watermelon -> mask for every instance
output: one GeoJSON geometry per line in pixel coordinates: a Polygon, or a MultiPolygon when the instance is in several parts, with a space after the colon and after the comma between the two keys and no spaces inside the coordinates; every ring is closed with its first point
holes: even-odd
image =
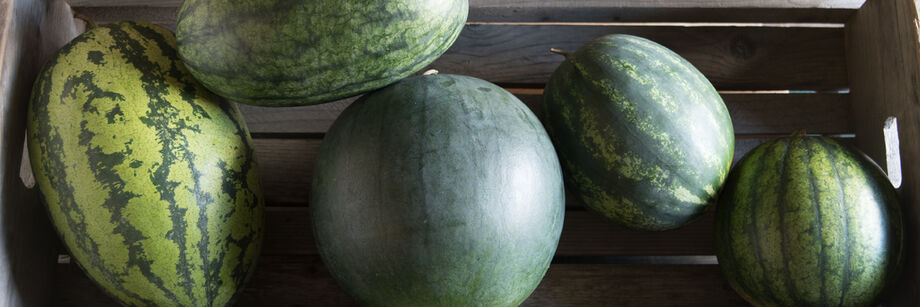
{"type": "Polygon", "coordinates": [[[93,28],[79,36],[61,49],[42,70],[33,89],[28,112],[28,145],[32,169],[53,223],[72,256],[89,277],[113,297],[125,305],[223,306],[231,304],[251,276],[259,254],[262,238],[263,201],[260,181],[247,128],[235,104],[222,101],[195,81],[178,59],[175,38],[167,29],[144,23],[122,22],[93,28]]]}
{"type": "Polygon", "coordinates": [[[734,135],[731,120],[721,97],[703,75],[679,55],[652,41],[629,35],[608,35],[590,41],[569,56],[553,73],[544,93],[544,121],[559,154],[570,190],[590,209],[609,219],[634,229],[645,230],[667,230],[685,225],[705,211],[715,201],[717,192],[728,173],[734,149],[734,135]]]}
{"type": "Polygon", "coordinates": [[[558,244],[564,217],[564,191],[560,166],[548,136],[535,115],[514,96],[498,86],[476,78],[452,75],[430,75],[410,78],[362,97],[346,109],[330,128],[318,152],[314,174],[310,208],[316,244],[324,263],[342,288],[364,306],[516,306],[529,296],[545,274],[558,244]]]}
{"type": "Polygon", "coordinates": [[[385,86],[406,77],[430,64],[452,45],[465,23],[468,11],[468,0],[384,0],[366,1],[317,0],[237,1],[215,0],[185,0],[179,11],[177,29],[180,55],[192,74],[208,88],[222,96],[241,103],[265,106],[287,106],[317,104],[355,95],[385,86]]]}
{"type": "Polygon", "coordinates": [[[862,154],[825,137],[794,136],[770,141],[749,152],[737,165],[727,180],[716,210],[716,252],[720,266],[730,285],[743,297],[753,304],[761,306],[868,306],[874,304],[886,285],[893,284],[900,272],[903,259],[903,223],[895,190],[879,167],[862,154]]]}

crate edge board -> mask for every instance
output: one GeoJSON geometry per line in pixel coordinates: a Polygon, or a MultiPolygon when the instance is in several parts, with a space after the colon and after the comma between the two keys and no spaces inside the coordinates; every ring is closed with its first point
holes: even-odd
{"type": "Polygon", "coordinates": [[[906,241],[905,266],[900,284],[891,297],[895,304],[916,305],[920,302],[920,265],[917,258],[920,253],[920,165],[916,162],[920,154],[920,105],[920,43],[917,38],[920,34],[917,22],[919,4],[914,0],[869,0],[847,23],[846,49],[851,90],[851,112],[857,136],[856,144],[886,170],[884,135],[881,128],[887,116],[897,116],[899,124],[901,165],[903,180],[900,192],[904,220],[906,241]]]}
{"type": "Polygon", "coordinates": [[[70,9],[64,1],[50,0],[34,1],[9,0],[0,2],[0,99],[0,148],[4,148],[0,155],[0,215],[0,306],[37,305],[47,305],[47,294],[53,281],[53,252],[55,235],[43,206],[39,203],[36,190],[26,188],[20,178],[22,150],[24,144],[26,107],[31,93],[31,86],[43,63],[62,45],[76,35],[70,9]]]}
{"type": "MultiPolygon", "coordinates": [[[[725,0],[677,1],[620,0],[616,1],[592,0],[581,1],[563,0],[544,1],[534,0],[470,0],[470,7],[477,7],[491,8],[500,7],[570,7],[574,6],[591,7],[643,7],[676,8],[692,8],[707,7],[716,8],[735,7],[748,8],[753,7],[776,8],[832,8],[855,9],[859,8],[865,0],[818,0],[784,1],[740,0],[735,1],[725,0]]],[[[181,5],[184,0],[67,0],[69,4],[74,7],[130,6],[169,7],[176,7],[181,5]]]]}

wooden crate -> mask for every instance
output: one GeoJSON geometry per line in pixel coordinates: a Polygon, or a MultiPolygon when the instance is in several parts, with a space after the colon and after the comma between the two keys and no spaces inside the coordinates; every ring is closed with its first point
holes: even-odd
{"type": "MultiPolygon", "coordinates": [[[[573,50],[592,38],[609,33],[627,33],[650,38],[681,54],[701,70],[720,90],[733,118],[736,134],[736,160],[756,145],[801,128],[854,143],[884,167],[887,162],[881,125],[889,115],[899,118],[903,175],[902,197],[908,224],[908,261],[904,277],[887,300],[892,305],[920,305],[920,269],[916,261],[920,244],[920,214],[916,205],[920,196],[920,166],[913,160],[920,152],[920,49],[917,0],[839,0],[550,0],[471,0],[469,23],[454,46],[431,66],[445,73],[464,74],[486,79],[508,88],[538,113],[543,85],[563,57],[549,53],[550,48],[573,50]]],[[[32,81],[44,60],[82,27],[70,17],[71,8],[101,23],[123,20],[143,20],[173,28],[179,0],[69,0],[69,5],[59,0],[0,0],[0,158],[0,305],[106,306],[115,305],[72,264],[58,264],[58,255],[63,252],[34,189],[25,188],[20,178],[26,105],[32,81]]],[[[745,304],[728,286],[715,263],[711,212],[691,225],[673,231],[653,233],[631,231],[605,222],[569,200],[560,246],[545,279],[524,305],[535,306],[654,305],[741,305],[745,304]]],[[[316,106],[274,109],[240,105],[255,140],[268,202],[266,238],[262,259],[254,278],[239,301],[240,306],[296,305],[336,306],[354,304],[333,281],[317,255],[309,225],[307,206],[313,158],[327,128],[352,99],[316,106]]]]}

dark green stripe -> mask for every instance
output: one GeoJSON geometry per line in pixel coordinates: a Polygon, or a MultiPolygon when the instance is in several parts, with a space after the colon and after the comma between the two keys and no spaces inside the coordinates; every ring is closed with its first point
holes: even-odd
{"type": "Polygon", "coordinates": [[[838,305],[843,306],[845,302],[846,293],[849,286],[850,272],[850,256],[851,254],[849,238],[850,231],[849,226],[849,217],[844,188],[844,183],[837,167],[838,163],[837,158],[833,153],[835,150],[828,147],[833,146],[822,138],[818,138],[818,142],[827,150],[830,163],[833,170],[840,189],[840,202],[843,209],[844,233],[845,234],[844,245],[846,249],[845,255],[844,266],[842,277],[842,290],[838,305]]]}
{"type": "MultiPolygon", "coordinates": [[[[79,36],[63,47],[60,53],[50,60],[46,65],[39,80],[44,80],[34,89],[30,111],[30,120],[39,129],[32,129],[30,141],[45,140],[45,143],[39,143],[41,159],[33,160],[33,163],[39,163],[38,173],[48,176],[51,187],[57,195],[59,201],[58,205],[65,218],[65,222],[76,245],[67,248],[80,248],[82,254],[87,255],[88,263],[77,262],[84,271],[88,272],[87,265],[97,271],[101,272],[105,281],[128,297],[149,305],[153,302],[126,290],[121,283],[120,278],[127,274],[109,271],[106,267],[103,260],[98,255],[98,244],[87,234],[84,214],[74,199],[74,187],[70,186],[66,177],[68,167],[65,163],[66,157],[62,138],[56,127],[51,124],[49,108],[51,93],[51,77],[55,66],[63,55],[70,51],[76,44],[84,42],[93,37],[94,33],[79,36]],[[81,217],[80,221],[76,221],[76,216],[81,217]]],[[[62,94],[59,98],[59,103],[64,103],[66,96],[76,97],[76,84],[86,85],[91,91],[89,101],[95,98],[105,97],[124,100],[120,95],[99,90],[92,81],[93,74],[85,73],[79,76],[72,76],[65,82],[62,94]]],[[[57,228],[59,235],[65,237],[63,229],[57,228]]]]}
{"type": "MultiPolygon", "coordinates": [[[[173,222],[167,237],[177,244],[179,251],[179,258],[177,270],[186,293],[195,305],[196,301],[192,289],[193,283],[187,261],[186,253],[185,238],[187,232],[184,220],[185,209],[178,206],[175,197],[175,191],[182,183],[169,180],[169,167],[178,159],[172,152],[176,151],[181,152],[187,149],[187,144],[174,144],[173,141],[185,141],[181,131],[188,128],[184,120],[171,121],[177,116],[177,111],[161,95],[169,90],[161,77],[154,74],[160,70],[157,65],[151,62],[145,54],[146,48],[139,42],[131,37],[127,31],[132,29],[129,23],[117,23],[109,26],[110,34],[114,40],[122,43],[115,46],[118,51],[122,54],[125,61],[135,67],[142,75],[140,80],[149,100],[148,105],[149,110],[144,117],[140,118],[141,122],[156,129],[159,142],[162,146],[160,153],[163,158],[160,163],[155,163],[156,169],[150,176],[151,181],[155,184],[161,200],[169,204],[170,217],[173,222]],[[170,129],[177,129],[178,133],[171,133],[170,129]],[[168,126],[173,123],[177,124],[175,128],[168,126]]],[[[131,250],[129,264],[138,267],[149,281],[163,291],[172,300],[178,302],[177,296],[167,287],[163,283],[161,278],[152,273],[148,259],[140,258],[144,256],[143,250],[131,250]]]]}
{"type": "MultiPolygon", "coordinates": [[[[778,305],[777,300],[778,297],[770,285],[771,278],[768,275],[768,271],[764,262],[762,249],[760,245],[761,239],[761,235],[757,223],[763,219],[757,217],[757,206],[768,205],[773,205],[763,203],[762,192],[766,191],[757,187],[769,186],[768,183],[760,182],[761,183],[748,187],[753,190],[750,194],[751,199],[747,200],[751,203],[750,214],[751,228],[747,231],[750,237],[749,238],[752,244],[753,253],[754,257],[761,268],[762,279],[759,283],[764,287],[766,295],[763,299],[767,300],[774,304],[778,305]]],[[[772,147],[784,145],[779,139],[764,147],[768,161],[775,162],[777,161],[771,160],[773,152],[772,147]]],[[[768,163],[758,163],[757,174],[763,174],[768,163]]],[[[786,144],[785,151],[788,152],[788,144],[786,144]]],[[[759,178],[764,180],[764,177],[759,178]]]]}
{"type": "MultiPolygon", "coordinates": [[[[821,204],[818,195],[819,191],[816,184],[818,179],[810,166],[812,159],[811,147],[806,144],[803,148],[805,149],[806,157],[805,161],[806,165],[807,177],[812,195],[812,201],[815,212],[815,221],[816,237],[818,240],[820,250],[818,258],[819,277],[821,282],[819,302],[825,302],[827,298],[827,269],[826,262],[830,259],[827,259],[827,253],[824,247],[823,228],[823,214],[821,210],[821,204]]],[[[813,143],[812,138],[805,139],[806,143],[813,143]]]]}
{"type": "Polygon", "coordinates": [[[779,212],[778,216],[779,222],[781,252],[782,265],[782,273],[785,278],[785,286],[788,298],[795,304],[803,303],[795,288],[790,269],[790,259],[792,252],[789,246],[791,239],[789,235],[793,232],[799,229],[793,229],[786,225],[786,220],[785,216],[788,210],[788,205],[786,200],[787,186],[789,182],[789,169],[796,166],[794,159],[789,159],[789,155],[793,150],[797,150],[797,146],[792,143],[801,140],[801,138],[785,138],[786,150],[781,159],[782,166],[779,171],[780,175],[779,185],[777,194],[779,195],[778,202],[779,212]]]}

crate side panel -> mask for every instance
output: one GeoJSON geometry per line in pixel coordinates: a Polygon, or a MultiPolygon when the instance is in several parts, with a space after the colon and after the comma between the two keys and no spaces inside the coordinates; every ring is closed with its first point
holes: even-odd
{"type": "Polygon", "coordinates": [[[856,13],[847,25],[847,44],[846,49],[850,74],[852,112],[858,146],[886,170],[885,140],[882,131],[883,124],[888,116],[898,117],[901,165],[903,179],[900,191],[906,227],[907,252],[905,256],[906,264],[899,287],[893,298],[895,305],[920,305],[920,265],[917,260],[920,255],[920,163],[917,159],[920,155],[920,101],[920,45],[917,18],[917,3],[913,0],[872,0],[856,13]]]}
{"type": "Polygon", "coordinates": [[[25,131],[25,117],[32,84],[44,62],[61,46],[76,35],[70,9],[64,1],[46,0],[35,1],[23,0],[0,1],[0,149],[0,232],[0,306],[40,306],[46,304],[52,281],[55,257],[53,249],[55,240],[53,230],[44,207],[39,201],[36,189],[26,189],[20,177],[25,131]]]}

